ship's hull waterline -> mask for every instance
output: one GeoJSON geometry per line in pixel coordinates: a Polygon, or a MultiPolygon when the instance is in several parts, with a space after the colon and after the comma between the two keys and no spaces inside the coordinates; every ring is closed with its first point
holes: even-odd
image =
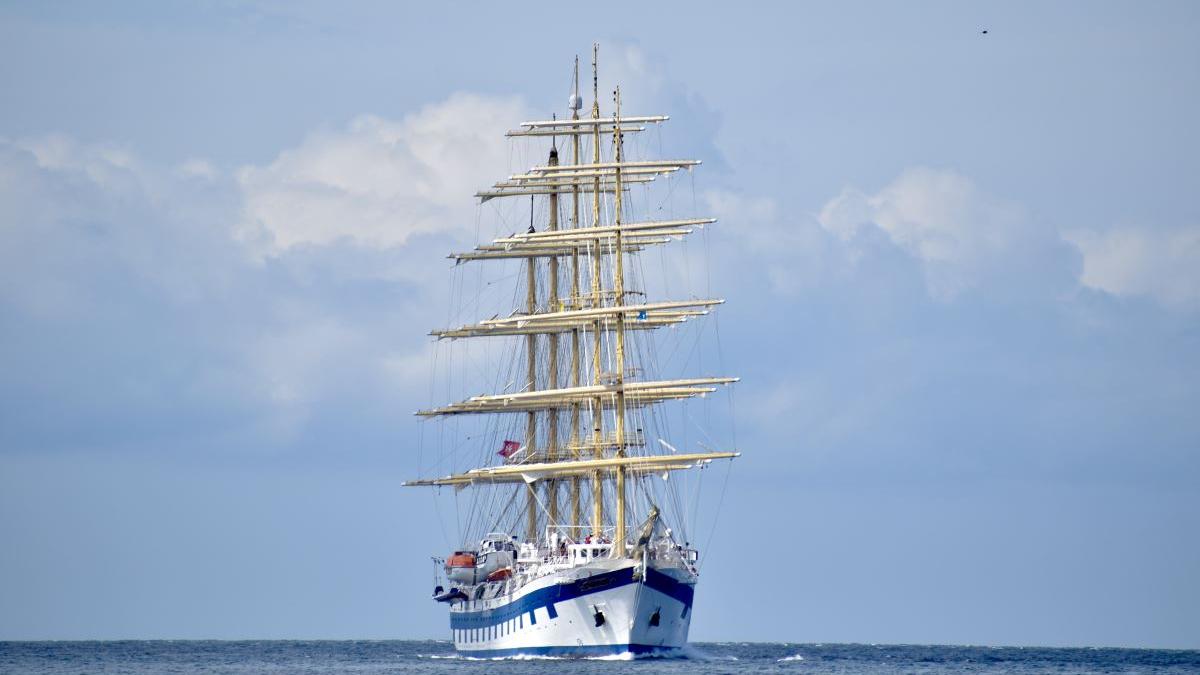
{"type": "Polygon", "coordinates": [[[544,576],[507,595],[496,598],[457,603],[451,610],[451,627],[456,649],[468,656],[486,658],[517,656],[556,656],[579,657],[618,655],[670,655],[686,646],[695,584],[673,570],[660,571],[652,568],[643,576],[639,565],[630,559],[597,568],[575,568],[544,576]]]}

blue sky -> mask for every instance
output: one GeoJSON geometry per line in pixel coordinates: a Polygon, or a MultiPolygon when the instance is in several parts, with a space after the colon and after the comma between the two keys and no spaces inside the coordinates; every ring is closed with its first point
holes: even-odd
{"type": "Polygon", "coordinates": [[[500,134],[516,121],[564,109],[572,58],[600,40],[604,84],[621,83],[629,110],[673,115],[660,139],[668,154],[702,156],[693,202],[722,220],[709,231],[708,279],[729,303],[720,309],[722,366],[743,377],[736,397],[738,449],[698,600],[693,639],[1196,647],[1200,614],[1200,240],[1200,46],[1200,12],[1190,3],[1018,3],[630,5],[608,13],[561,8],[545,16],[489,2],[464,7],[210,2],[191,4],[0,3],[0,525],[0,638],[443,637],[444,612],[429,602],[430,556],[448,545],[429,496],[399,489],[417,470],[415,409],[429,404],[427,329],[443,324],[450,276],[444,253],[475,242],[473,190],[511,172],[512,153],[500,134]],[[784,560],[774,577],[745,576],[745,559],[784,560]]]}

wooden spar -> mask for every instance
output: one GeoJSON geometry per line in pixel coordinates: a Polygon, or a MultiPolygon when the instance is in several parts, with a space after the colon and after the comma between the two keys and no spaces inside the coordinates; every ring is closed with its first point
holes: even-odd
{"type": "MultiPolygon", "coordinates": [[[[616,184],[614,212],[614,223],[618,228],[615,235],[615,267],[614,278],[615,304],[617,308],[615,337],[616,341],[615,359],[616,407],[615,414],[616,458],[624,458],[626,400],[624,384],[625,376],[625,356],[624,351],[625,329],[625,312],[621,310],[624,304],[623,232],[620,228],[622,221],[622,173],[624,165],[622,154],[622,139],[619,131],[613,131],[613,138],[615,160],[612,164],[616,184]]],[[[612,556],[619,558],[625,556],[626,548],[626,475],[624,465],[617,465],[615,469],[616,519],[612,556]]],[[[620,89],[618,85],[614,94],[615,102],[614,116],[617,120],[616,127],[620,128],[620,89]]]]}
{"type": "Polygon", "coordinates": [[[613,252],[615,245],[614,239],[618,229],[624,233],[623,248],[625,252],[636,252],[647,246],[669,243],[671,239],[693,234],[693,227],[707,225],[716,221],[712,218],[697,219],[665,221],[626,224],[617,229],[610,225],[549,232],[520,233],[494,239],[492,243],[478,246],[472,251],[451,253],[448,257],[458,261],[517,258],[533,256],[575,256],[582,247],[600,255],[608,255],[613,252]]]}
{"type": "Polygon", "coordinates": [[[544,462],[524,464],[506,464],[501,466],[479,468],[441,478],[406,481],[402,486],[430,486],[463,485],[474,483],[519,482],[530,484],[539,480],[581,475],[587,472],[634,470],[649,473],[697,468],[719,459],[733,459],[740,456],[740,452],[709,452],[671,455],[654,455],[554,462],[544,462]]]}
{"type": "MultiPolygon", "coordinates": [[[[492,401],[517,401],[548,397],[565,397],[576,396],[586,398],[590,396],[615,393],[617,387],[612,384],[595,384],[567,388],[525,391],[509,393],[479,395],[466,400],[471,402],[492,401]]],[[[636,392],[667,387],[734,384],[740,380],[735,377],[704,377],[700,378],[682,378],[669,380],[635,381],[624,383],[624,389],[628,392],[636,392]]]]}
{"type": "Polygon", "coordinates": [[[691,310],[682,308],[707,307],[723,303],[721,299],[641,304],[578,310],[570,310],[529,315],[520,314],[500,319],[493,319],[452,329],[435,330],[430,333],[436,337],[462,337],[512,334],[511,329],[525,329],[520,334],[542,331],[556,333],[569,329],[595,330],[596,326],[586,326],[599,318],[605,322],[598,330],[615,329],[613,320],[619,313],[634,319],[633,326],[675,323],[689,318],[706,314],[707,310],[691,310]]]}
{"type": "MultiPolygon", "coordinates": [[[[570,127],[570,126],[611,125],[618,126],[617,118],[598,118],[598,107],[593,110],[593,115],[592,119],[574,120],[553,120],[531,121],[522,122],[518,126],[529,128],[570,127]]],[[[637,116],[622,118],[619,123],[630,124],[660,123],[669,120],[669,116],[658,115],[656,116],[637,116]]]]}
{"type": "MultiPolygon", "coordinates": [[[[561,192],[568,187],[576,185],[577,181],[564,180],[552,185],[517,185],[501,186],[494,190],[481,190],[475,193],[475,197],[479,197],[480,203],[485,203],[501,197],[518,197],[530,195],[548,195],[552,192],[561,192]]],[[[577,184],[582,192],[610,193],[617,188],[607,183],[601,185],[600,179],[596,178],[592,183],[577,184]]],[[[625,183],[649,183],[654,180],[653,175],[643,175],[633,180],[626,180],[625,183]]]]}
{"type": "MultiPolygon", "coordinates": [[[[539,321],[546,321],[603,316],[620,316],[647,311],[693,307],[706,307],[724,304],[724,299],[699,299],[695,300],[655,302],[631,305],[623,305],[556,312],[547,312],[528,315],[517,315],[480,321],[480,325],[500,325],[516,323],[535,323],[539,321]]],[[[617,289],[618,303],[622,289],[617,289]]]]}
{"type": "MultiPolygon", "coordinates": [[[[558,461],[558,431],[559,421],[557,408],[548,410],[546,455],[548,463],[558,461]]],[[[547,334],[548,346],[548,387],[559,388],[558,367],[558,357],[559,337],[557,333],[547,334]]],[[[557,483],[549,479],[546,483],[546,508],[549,528],[559,526],[557,491],[557,483]]],[[[551,308],[557,307],[558,295],[559,262],[557,257],[551,257],[549,261],[549,272],[547,306],[551,308]]],[[[558,193],[552,193],[549,197],[549,208],[548,231],[553,232],[558,231],[558,193]]],[[[552,145],[548,162],[552,167],[559,162],[556,146],[552,145]]]]}
{"type": "MultiPolygon", "coordinates": [[[[543,411],[553,408],[566,408],[573,404],[592,397],[597,416],[603,409],[612,409],[615,405],[615,391],[604,386],[600,392],[585,386],[579,389],[589,390],[587,396],[566,396],[525,399],[512,399],[501,397],[477,397],[445,406],[417,411],[417,416],[428,417],[467,414],[506,413],[523,413],[543,411]]],[[[703,396],[716,391],[716,387],[709,385],[689,385],[625,391],[626,405],[645,406],[669,400],[676,400],[703,396]]],[[[592,439],[599,444],[600,435],[592,439]]]]}
{"type": "MultiPolygon", "coordinates": [[[[521,336],[531,334],[559,334],[577,332],[590,332],[596,329],[595,322],[589,319],[585,321],[546,323],[530,326],[521,325],[492,327],[471,327],[434,331],[430,334],[439,339],[460,339],[476,337],[494,337],[521,336]]],[[[707,310],[674,312],[658,314],[648,314],[647,319],[639,319],[632,323],[627,323],[626,330],[650,330],[682,324],[693,317],[708,315],[707,310]]],[[[610,317],[600,321],[599,330],[607,332],[615,329],[615,321],[610,317]]]]}
{"type": "MultiPolygon", "coordinates": [[[[616,172],[625,172],[630,170],[645,169],[678,169],[699,166],[703,160],[658,160],[624,161],[618,159],[612,162],[577,165],[537,166],[530,168],[530,173],[549,175],[572,173],[578,171],[596,172],[604,171],[611,175],[616,172]]],[[[619,133],[614,130],[613,137],[619,137],[619,133]]]]}
{"type": "Polygon", "coordinates": [[[583,228],[555,233],[547,232],[540,232],[521,234],[514,234],[509,237],[495,239],[493,243],[514,243],[528,241],[557,240],[571,238],[583,238],[599,236],[614,236],[618,230],[632,234],[637,234],[647,230],[674,229],[683,227],[702,226],[715,223],[717,218],[702,218],[698,219],[687,219],[625,223],[619,226],[611,225],[583,228]]]}
{"type": "MultiPolygon", "coordinates": [[[[463,262],[487,260],[536,258],[558,258],[572,256],[579,250],[589,252],[592,247],[585,243],[571,244],[528,246],[484,246],[475,251],[454,253],[448,256],[457,262],[463,262]]],[[[672,236],[681,237],[692,233],[691,229],[670,232],[670,236],[660,236],[640,238],[633,238],[622,246],[627,254],[643,251],[646,247],[670,243],[672,236]]],[[[596,254],[602,256],[610,255],[613,251],[612,245],[604,245],[596,254]]]]}
{"type": "MultiPolygon", "coordinates": [[[[601,160],[600,151],[600,113],[598,99],[598,43],[594,43],[592,63],[593,77],[593,100],[591,124],[593,132],[593,142],[592,164],[599,164],[601,160]]],[[[592,536],[599,538],[602,534],[603,520],[603,484],[600,473],[596,471],[591,476],[593,502],[592,517],[592,536]]],[[[602,459],[603,400],[598,396],[593,402],[593,456],[597,459],[602,459]]],[[[602,334],[597,320],[593,336],[592,354],[593,358],[593,382],[599,386],[602,376],[600,357],[602,344],[602,334]]],[[[598,307],[602,301],[600,290],[600,257],[596,252],[591,255],[591,273],[592,307],[598,307]]],[[[593,202],[592,225],[597,227],[600,222],[600,201],[601,179],[598,174],[593,180],[593,202]]],[[[601,242],[597,239],[596,244],[597,252],[601,242]]],[[[541,125],[534,123],[526,126],[533,127],[541,125]]]]}
{"type": "MultiPolygon", "coordinates": [[[[478,246],[475,251],[447,256],[454,257],[475,253],[504,252],[527,252],[531,253],[588,248],[592,245],[592,241],[588,239],[575,238],[565,235],[561,238],[540,240],[531,240],[478,246]]],[[[626,251],[636,247],[662,243],[674,237],[682,237],[693,232],[693,228],[675,228],[640,232],[636,234],[623,236],[626,251]]],[[[605,241],[601,246],[602,251],[609,252],[615,244],[611,241],[605,241]]]]}
{"type": "MultiPolygon", "coordinates": [[[[552,172],[539,172],[541,168],[535,168],[526,173],[510,175],[507,180],[526,183],[536,181],[561,182],[565,180],[584,178],[592,178],[598,175],[602,178],[615,176],[614,169],[584,169],[572,171],[552,172]]],[[[677,166],[666,166],[662,167],[640,167],[625,169],[621,173],[632,175],[652,175],[667,174],[679,171],[681,167],[677,166]]]]}
{"type": "MultiPolygon", "coordinates": [[[[589,135],[593,133],[591,128],[579,128],[548,127],[544,128],[518,129],[507,131],[505,135],[509,137],[534,137],[557,136],[570,136],[579,137],[585,135],[589,135]]],[[[622,133],[634,133],[644,131],[646,126],[634,125],[636,126],[624,126],[620,129],[622,133]]],[[[614,128],[602,127],[601,133],[610,133],[614,128]]]]}
{"type": "MultiPolygon", "coordinates": [[[[493,199],[516,196],[547,195],[557,191],[561,192],[564,187],[568,187],[570,183],[564,183],[553,186],[544,186],[540,185],[515,187],[505,187],[493,190],[478,191],[474,196],[480,199],[483,204],[493,199]]],[[[600,186],[597,179],[595,188],[591,185],[584,185],[580,186],[581,191],[585,192],[612,193],[615,188],[610,186],[600,186]]],[[[639,180],[635,182],[650,182],[653,177],[648,177],[644,180],[639,180]]]]}
{"type": "MultiPolygon", "coordinates": [[[[561,190],[578,185],[587,187],[597,175],[601,178],[602,192],[609,192],[615,186],[611,178],[612,174],[598,174],[594,175],[574,176],[526,176],[519,174],[507,179],[498,181],[492,185],[496,189],[514,189],[521,188],[550,190],[555,189],[561,190]]],[[[670,173],[666,171],[644,172],[640,175],[627,179],[625,183],[645,183],[652,182],[658,174],[670,173]]]]}

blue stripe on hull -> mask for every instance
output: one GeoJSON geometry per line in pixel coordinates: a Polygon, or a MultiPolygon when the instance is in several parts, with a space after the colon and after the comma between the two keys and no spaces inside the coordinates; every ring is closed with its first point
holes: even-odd
{"type": "Polygon", "coordinates": [[[580,657],[608,656],[629,653],[641,656],[668,656],[679,654],[681,648],[636,644],[618,644],[616,645],[560,646],[530,647],[507,649],[483,650],[458,650],[461,655],[477,658],[500,658],[518,656],[547,656],[580,657]]]}
{"type": "MultiPolygon", "coordinates": [[[[512,602],[496,608],[472,612],[450,612],[452,630],[484,628],[499,624],[516,618],[525,613],[530,613],[530,623],[535,622],[534,610],[544,607],[551,607],[554,603],[567,601],[594,593],[621,587],[633,583],[633,567],[626,567],[621,569],[577,580],[567,584],[555,584],[532,592],[518,598],[512,602]]],[[[557,615],[557,610],[547,609],[552,618],[557,615]]]]}
{"type": "Polygon", "coordinates": [[[645,582],[647,586],[670,597],[690,607],[694,598],[694,585],[683,583],[668,575],[658,571],[653,568],[647,568],[645,578],[645,582]]]}

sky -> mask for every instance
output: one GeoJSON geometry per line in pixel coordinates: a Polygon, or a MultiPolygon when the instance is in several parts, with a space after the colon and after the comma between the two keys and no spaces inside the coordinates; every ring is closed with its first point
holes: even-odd
{"type": "Polygon", "coordinates": [[[455,544],[429,494],[399,487],[418,472],[422,423],[409,413],[430,403],[430,330],[445,321],[452,272],[444,254],[479,241],[474,191],[526,164],[502,135],[519,121],[564,112],[572,60],[599,41],[603,83],[621,83],[628,113],[671,114],[659,139],[667,155],[702,157],[686,202],[721,220],[706,231],[705,283],[728,302],[718,310],[721,367],[740,376],[735,402],[737,460],[714,509],[692,639],[1200,648],[1200,203],[1200,11],[1194,3],[653,3],[569,6],[542,13],[501,4],[263,2],[1,3],[0,23],[0,639],[217,638],[446,638],[445,609],[429,601],[432,556],[455,544]]]}

